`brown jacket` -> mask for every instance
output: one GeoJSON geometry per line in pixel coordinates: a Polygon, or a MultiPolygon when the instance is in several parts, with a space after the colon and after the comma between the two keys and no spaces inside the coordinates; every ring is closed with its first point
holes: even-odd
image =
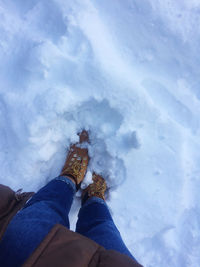
{"type": "MultiPolygon", "coordinates": [[[[127,256],[121,254],[113,250],[106,250],[95,242],[79,234],[71,231],[61,225],[58,224],[53,227],[49,233],[24,264],[23,267],[72,267],[106,267],[111,266],[116,267],[120,266],[127,267],[141,267],[141,265],[137,263],[127,256]]],[[[14,215],[22,208],[25,203],[34,193],[16,193],[8,187],[0,185],[0,241],[4,233],[8,224],[14,215]]]]}

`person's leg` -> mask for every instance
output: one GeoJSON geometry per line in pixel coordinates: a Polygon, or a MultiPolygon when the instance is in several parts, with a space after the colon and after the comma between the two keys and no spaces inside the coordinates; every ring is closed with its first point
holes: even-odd
{"type": "Polygon", "coordinates": [[[79,212],[78,219],[76,227],[76,232],[77,232],[91,239],[101,245],[107,249],[112,249],[129,256],[134,259],[135,259],[127,248],[122,239],[120,233],[115,225],[110,213],[108,207],[106,203],[103,199],[96,197],[91,197],[84,203],[79,212]]]}
{"type": "Polygon", "coordinates": [[[17,213],[8,226],[6,231],[0,244],[0,261],[3,266],[21,266],[34,250],[41,242],[55,224],[59,223],[69,228],[69,223],[68,214],[70,210],[76,188],[75,184],[69,179],[63,176],[59,176],[50,182],[36,193],[28,202],[22,210],[17,213]]]}
{"type": "Polygon", "coordinates": [[[13,219],[8,226],[1,243],[0,244],[0,261],[2,266],[21,266],[23,263],[44,238],[55,224],[59,223],[69,228],[69,222],[68,215],[72,202],[74,193],[79,187],[85,176],[89,160],[88,149],[79,145],[89,142],[89,136],[87,131],[83,130],[79,135],[79,142],[70,146],[70,149],[68,154],[60,176],[49,183],[38,192],[13,219]]]}

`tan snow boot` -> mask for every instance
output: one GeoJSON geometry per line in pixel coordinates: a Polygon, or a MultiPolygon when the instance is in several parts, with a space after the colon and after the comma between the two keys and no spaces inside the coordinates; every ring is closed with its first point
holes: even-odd
{"type": "Polygon", "coordinates": [[[97,197],[102,199],[105,200],[105,194],[107,187],[105,180],[103,177],[95,173],[94,172],[92,177],[93,183],[88,186],[88,187],[83,190],[82,195],[82,204],[84,204],[86,200],[92,197],[97,197]]]}
{"type": "Polygon", "coordinates": [[[86,173],[89,160],[88,152],[87,148],[83,148],[79,147],[79,145],[85,142],[89,143],[89,136],[87,131],[83,130],[79,135],[79,143],[78,143],[71,145],[70,150],[69,152],[63,168],[60,175],[63,176],[67,176],[71,178],[75,181],[77,188],[78,189],[85,176],[86,173]]]}

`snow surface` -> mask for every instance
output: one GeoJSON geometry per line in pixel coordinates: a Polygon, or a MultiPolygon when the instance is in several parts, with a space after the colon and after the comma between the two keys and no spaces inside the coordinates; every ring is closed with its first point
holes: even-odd
{"type": "MultiPolygon", "coordinates": [[[[200,266],[200,163],[200,90],[199,86],[200,82],[200,27],[200,0],[103,0],[99,1],[77,0],[70,1],[58,0],[0,0],[0,141],[0,163],[1,169],[0,182],[8,185],[15,189],[22,187],[25,191],[37,190],[60,172],[70,143],[78,140],[76,133],[85,127],[91,134],[91,143],[89,151],[92,158],[85,183],[90,182],[92,170],[100,172],[106,177],[110,192],[108,202],[114,219],[127,245],[135,257],[145,266],[173,267],[200,266]]],[[[80,200],[79,194],[71,211],[72,229],[74,227],[80,200]]]]}

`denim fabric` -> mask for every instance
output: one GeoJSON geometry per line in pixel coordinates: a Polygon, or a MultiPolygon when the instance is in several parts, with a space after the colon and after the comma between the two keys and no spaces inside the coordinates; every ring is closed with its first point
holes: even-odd
{"type": "MultiPolygon", "coordinates": [[[[68,228],[69,228],[69,221],[68,216],[76,189],[75,184],[70,179],[60,176],[50,182],[36,193],[28,202],[22,210],[17,213],[8,226],[0,244],[0,260],[1,266],[8,267],[15,267],[21,266],[38,246],[55,224],[59,223],[68,228]]],[[[86,236],[108,249],[114,249],[133,258],[133,257],[126,247],[121,238],[120,234],[113,221],[108,208],[105,202],[98,198],[90,198],[82,207],[79,213],[76,231],[81,234],[86,236]]]]}
{"type": "Polygon", "coordinates": [[[114,223],[110,213],[107,205],[104,200],[100,199],[101,198],[92,197],[83,205],[79,212],[78,219],[76,227],[76,232],[77,232],[91,239],[101,245],[107,249],[112,249],[122,253],[129,256],[133,258],[132,254],[129,251],[125,245],[121,237],[120,233],[114,223]]]}

